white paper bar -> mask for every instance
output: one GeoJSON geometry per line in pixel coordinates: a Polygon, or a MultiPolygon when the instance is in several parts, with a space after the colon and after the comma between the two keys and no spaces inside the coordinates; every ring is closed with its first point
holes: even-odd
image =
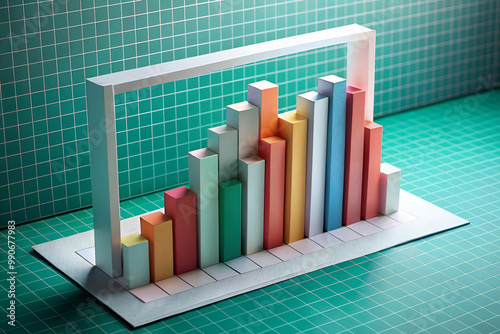
{"type": "Polygon", "coordinates": [[[218,202],[218,158],[217,154],[206,148],[189,152],[188,158],[189,176],[189,189],[196,193],[197,209],[197,236],[198,258],[198,266],[203,267],[215,264],[219,262],[219,231],[218,202]]]}
{"type": "Polygon", "coordinates": [[[326,161],[327,143],[327,133],[329,98],[314,91],[306,93],[297,96],[297,106],[296,113],[308,119],[307,126],[307,153],[306,176],[305,228],[305,236],[310,237],[322,233],[324,229],[325,186],[326,161]]]}
{"type": "Polygon", "coordinates": [[[252,157],[239,160],[239,180],[242,185],[242,250],[242,254],[246,255],[254,253],[263,249],[264,228],[264,197],[265,175],[265,160],[256,155],[252,157]]]}
{"type": "Polygon", "coordinates": [[[211,128],[207,130],[207,148],[212,151],[218,154],[219,164],[219,182],[229,181],[229,180],[238,178],[238,133],[236,129],[226,125],[222,125],[222,126],[211,128]]]}
{"type": "Polygon", "coordinates": [[[238,158],[240,159],[250,157],[258,154],[259,120],[259,109],[260,108],[246,101],[226,106],[226,119],[227,125],[237,130],[238,130],[238,158]]]}
{"type": "Polygon", "coordinates": [[[401,170],[387,163],[381,163],[380,182],[379,212],[384,215],[388,215],[393,213],[399,210],[400,184],[401,170]]]}

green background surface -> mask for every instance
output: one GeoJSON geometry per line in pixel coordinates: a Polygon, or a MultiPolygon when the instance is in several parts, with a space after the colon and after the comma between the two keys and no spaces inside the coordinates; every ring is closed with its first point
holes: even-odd
{"type": "MultiPolygon", "coordinates": [[[[498,333],[500,324],[500,90],[495,90],[377,119],[384,126],[383,161],[402,168],[402,188],[470,221],[469,225],[323,269],[145,326],[132,332],[138,333],[223,333],[293,333],[297,332],[324,333],[352,332],[357,333],[498,333]]],[[[9,333],[77,333],[123,333],[131,330],[110,311],[35,254],[31,247],[36,244],[90,230],[93,226],[91,208],[19,226],[16,231],[17,256],[17,327],[9,333]]],[[[126,218],[157,209],[163,205],[162,193],[156,193],[121,203],[121,217],[126,218]]],[[[2,230],[1,245],[1,269],[7,270],[6,230],[2,230]]],[[[6,283],[1,283],[0,304],[4,311],[7,303],[6,283]]],[[[7,331],[6,319],[2,316],[0,328],[7,331]]]]}
{"type": "MultiPolygon", "coordinates": [[[[379,0],[375,1],[209,0],[70,0],[0,0],[0,81],[1,85],[0,152],[0,226],[5,226],[11,217],[20,223],[91,206],[91,195],[84,78],[198,55],[354,23],[362,24],[377,31],[375,114],[385,115],[489,88],[499,82],[500,40],[500,3],[496,0],[443,1],[439,0],[419,1],[379,0]]],[[[280,85],[280,111],[294,109],[296,95],[316,88],[317,76],[328,74],[345,75],[345,46],[339,46],[285,57],[116,96],[116,105],[120,199],[126,199],[187,183],[187,152],[206,145],[206,128],[224,123],[224,105],[245,100],[247,84],[265,78],[280,85]]]]}

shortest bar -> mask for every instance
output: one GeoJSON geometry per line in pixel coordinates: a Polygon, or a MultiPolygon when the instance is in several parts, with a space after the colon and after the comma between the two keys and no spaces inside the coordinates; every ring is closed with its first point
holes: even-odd
{"type": "Polygon", "coordinates": [[[241,183],[235,179],[230,180],[219,183],[219,215],[220,219],[219,232],[219,239],[220,247],[219,251],[220,257],[220,261],[224,262],[241,256],[241,183]]]}
{"type": "Polygon", "coordinates": [[[157,211],[147,215],[140,217],[141,233],[149,242],[149,254],[150,278],[153,283],[173,276],[174,272],[173,263],[173,243],[172,220],[161,212],[157,211]]]}
{"type": "Polygon", "coordinates": [[[133,289],[150,283],[149,258],[148,240],[138,233],[136,233],[121,238],[123,262],[123,277],[125,286],[129,289],[133,289]]]}
{"type": "Polygon", "coordinates": [[[372,218],[377,217],[379,212],[379,196],[380,172],[382,145],[382,126],[373,122],[365,120],[364,131],[364,146],[363,169],[362,191],[361,210],[361,219],[366,220],[372,218]]]}
{"type": "Polygon", "coordinates": [[[380,170],[380,191],[379,212],[383,215],[388,215],[398,211],[399,209],[400,186],[401,170],[387,163],[382,163],[380,170]]]}

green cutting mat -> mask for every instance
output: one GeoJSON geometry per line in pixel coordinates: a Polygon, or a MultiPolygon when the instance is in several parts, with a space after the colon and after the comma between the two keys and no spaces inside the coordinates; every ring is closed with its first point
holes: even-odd
{"type": "MultiPolygon", "coordinates": [[[[384,128],[383,160],[402,168],[402,188],[470,221],[469,225],[351,261],[336,265],[134,330],[138,333],[168,333],[172,332],[205,333],[237,333],[262,332],[290,334],[296,332],[414,333],[418,331],[436,333],[491,333],[500,331],[500,89],[474,95],[379,119],[384,128]]],[[[89,230],[93,227],[91,210],[84,210],[17,227],[17,328],[10,333],[58,332],[113,333],[130,331],[120,320],[72,282],[34,255],[32,245],[89,230]]],[[[162,204],[162,194],[158,193],[121,203],[122,217],[126,218],[159,208],[162,204]]],[[[2,230],[0,266],[6,271],[6,231],[2,230]]],[[[2,277],[1,306],[4,311],[7,304],[6,283],[2,277]]],[[[2,315],[1,328],[7,330],[6,318],[2,315]]]]}

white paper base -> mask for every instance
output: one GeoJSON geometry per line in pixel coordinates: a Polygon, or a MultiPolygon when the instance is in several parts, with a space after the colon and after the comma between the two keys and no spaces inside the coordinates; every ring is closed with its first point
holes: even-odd
{"type": "MultiPolygon", "coordinates": [[[[401,190],[400,211],[387,217],[378,217],[368,221],[364,221],[316,236],[306,241],[297,242],[290,246],[286,245],[267,251],[263,251],[213,266],[196,270],[165,280],[129,291],[116,280],[114,280],[92,264],[93,230],[83,233],[34,246],[35,250],[47,260],[134,327],[141,326],[152,322],[257,289],[335,264],[349,260],[456,227],[467,224],[469,222],[408,193],[401,190]]],[[[136,232],[140,217],[135,217],[121,222],[123,231],[136,232]]]]}

